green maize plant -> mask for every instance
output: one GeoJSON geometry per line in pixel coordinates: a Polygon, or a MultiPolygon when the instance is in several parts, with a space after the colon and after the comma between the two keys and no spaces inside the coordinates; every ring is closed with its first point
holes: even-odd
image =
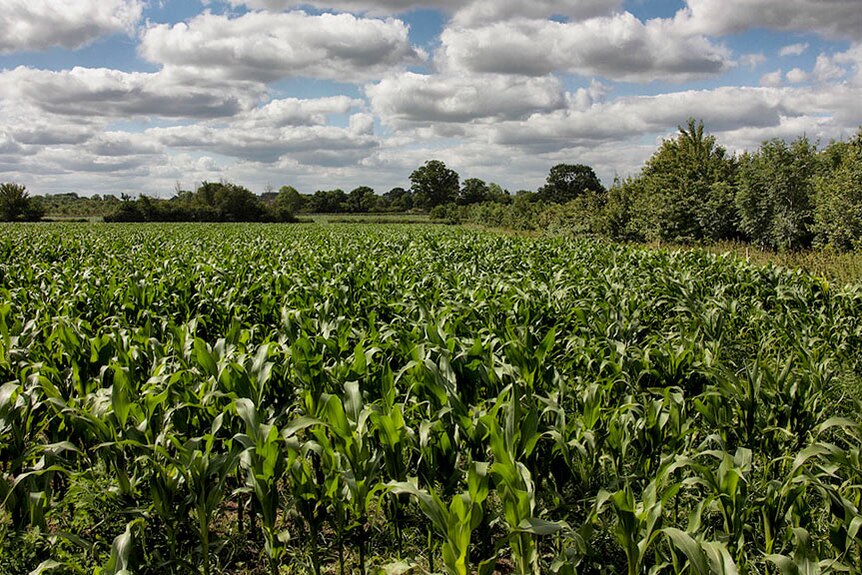
{"type": "Polygon", "coordinates": [[[195,521],[195,528],[200,544],[201,572],[205,575],[210,575],[212,571],[210,552],[211,542],[211,524],[219,505],[225,496],[225,486],[234,469],[239,464],[239,453],[233,447],[226,451],[217,450],[216,444],[223,420],[223,415],[219,415],[215,419],[209,432],[201,437],[182,442],[176,437],[169,436],[170,451],[163,447],[156,447],[162,456],[170,459],[178,471],[183,475],[186,492],[195,521]],[[176,454],[171,455],[170,450],[176,454]]]}
{"type": "MultiPolygon", "coordinates": [[[[393,494],[407,494],[415,498],[422,512],[428,519],[443,538],[442,551],[442,561],[449,575],[466,575],[470,574],[470,556],[473,533],[481,523],[484,515],[483,503],[489,494],[488,479],[489,464],[476,462],[472,464],[467,473],[467,490],[453,497],[448,507],[434,491],[426,491],[409,482],[392,482],[388,486],[393,494]]],[[[494,565],[491,561],[479,564],[479,572],[484,573],[494,565]]]]}
{"type": "Polygon", "coordinates": [[[301,441],[290,428],[284,432],[287,454],[288,484],[294,505],[304,520],[308,529],[308,546],[312,564],[312,570],[315,575],[321,575],[320,553],[319,549],[321,533],[326,519],[325,510],[330,495],[327,491],[325,478],[322,471],[323,463],[329,463],[328,467],[335,467],[330,463],[322,460],[329,460],[332,455],[312,440],[301,441]]]}
{"type": "Polygon", "coordinates": [[[249,398],[240,398],[235,401],[237,415],[243,420],[247,433],[234,436],[233,441],[245,448],[240,457],[240,464],[247,474],[246,485],[251,488],[261,511],[261,527],[263,531],[266,552],[272,574],[277,575],[279,568],[279,560],[283,552],[283,545],[289,538],[289,532],[277,528],[278,515],[281,508],[281,495],[279,491],[279,483],[286,473],[287,459],[279,430],[273,425],[260,422],[256,407],[249,398]]]}
{"type": "Polygon", "coordinates": [[[373,435],[370,425],[372,410],[363,403],[357,382],[346,382],[343,399],[333,395],[322,395],[321,418],[326,428],[318,428],[316,435],[321,445],[328,449],[334,449],[340,456],[343,467],[337,471],[340,476],[352,521],[352,531],[355,531],[359,549],[359,570],[364,575],[366,570],[368,507],[373,497],[382,487],[379,481],[379,472],[381,464],[380,454],[372,442],[373,435]],[[324,429],[329,433],[330,437],[324,436],[324,429]]]}
{"type": "Polygon", "coordinates": [[[664,510],[670,501],[676,496],[682,485],[672,480],[673,471],[688,462],[682,460],[662,467],[656,478],[648,483],[638,495],[628,483],[616,492],[600,491],[595,500],[595,507],[591,516],[594,521],[600,517],[606,505],[610,506],[615,519],[612,535],[625,553],[628,575],[641,574],[651,558],[650,553],[656,541],[662,533],[664,510]]]}
{"type": "Polygon", "coordinates": [[[503,508],[503,518],[509,533],[509,543],[515,565],[515,572],[519,575],[536,575],[541,572],[538,561],[537,536],[554,534],[563,527],[559,524],[536,517],[536,502],[535,487],[530,472],[524,464],[514,459],[513,454],[522,453],[527,456],[540,437],[534,426],[529,425],[524,429],[518,429],[516,416],[521,410],[514,408],[519,401],[514,400],[498,406],[489,414],[491,449],[495,459],[490,471],[503,508]],[[500,426],[497,420],[498,409],[504,413],[504,426],[500,426]]]}
{"type": "Polygon", "coordinates": [[[860,573],[862,552],[862,289],[801,272],[696,250],[667,250],[538,233],[527,237],[448,226],[193,224],[108,225],[0,225],[0,573],[246,574],[453,573],[700,575],[736,574],[860,573]]]}

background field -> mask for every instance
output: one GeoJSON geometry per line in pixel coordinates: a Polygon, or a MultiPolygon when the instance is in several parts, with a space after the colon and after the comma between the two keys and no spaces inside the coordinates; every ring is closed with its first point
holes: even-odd
{"type": "Polygon", "coordinates": [[[3,225],[0,252],[0,492],[0,573],[46,572],[223,573],[405,572],[628,573],[732,573],[861,572],[862,425],[859,420],[862,289],[797,272],[698,251],[652,250],[577,239],[513,236],[439,225],[119,225],[3,225]]]}

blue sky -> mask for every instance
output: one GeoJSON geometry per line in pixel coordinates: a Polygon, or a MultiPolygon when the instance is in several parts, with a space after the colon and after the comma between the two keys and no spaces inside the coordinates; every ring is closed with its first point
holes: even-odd
{"type": "Polygon", "coordinates": [[[177,184],[187,189],[204,180],[229,179],[259,192],[290,183],[304,192],[370,185],[380,192],[407,184],[410,172],[429,158],[441,159],[462,175],[497,182],[511,190],[537,188],[555,163],[584,163],[593,166],[605,182],[637,172],[658,143],[693,115],[732,152],[755,148],[765,139],[807,137],[823,142],[852,135],[862,123],[862,11],[857,0],[774,0],[312,0],[306,4],[285,0],[6,0],[0,23],[0,180],[24,183],[33,194],[60,192],[171,195],[177,184]]]}

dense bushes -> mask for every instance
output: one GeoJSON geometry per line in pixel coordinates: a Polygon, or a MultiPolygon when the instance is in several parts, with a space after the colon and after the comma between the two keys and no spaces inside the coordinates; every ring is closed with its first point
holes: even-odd
{"type": "Polygon", "coordinates": [[[168,222],[187,221],[210,222],[285,222],[294,221],[289,204],[278,197],[272,204],[265,204],[260,198],[244,187],[225,182],[217,183],[205,182],[194,192],[181,192],[169,200],[160,200],[142,196],[135,200],[125,197],[115,211],[104,218],[108,222],[168,222]]]}
{"type": "Polygon", "coordinates": [[[43,212],[41,205],[36,201],[30,198],[26,190],[25,186],[14,183],[4,183],[0,185],[0,221],[37,221],[42,218],[43,212]]]}
{"type": "Polygon", "coordinates": [[[637,176],[617,182],[606,192],[581,185],[581,193],[549,194],[547,190],[557,167],[551,170],[548,184],[537,193],[520,194],[511,205],[492,203],[464,206],[438,206],[431,215],[441,220],[526,230],[538,229],[626,241],[650,241],[699,244],[728,240],[748,242],[769,250],[792,251],[814,247],[844,251],[862,247],[862,131],[850,142],[834,142],[820,150],[804,136],[790,143],[779,140],[766,141],[758,151],[733,157],[693,120],[673,139],[664,141],[637,176]],[[547,199],[574,198],[565,203],[552,203],[547,199]]]}
{"type": "Polygon", "coordinates": [[[840,142],[834,143],[823,151],[825,167],[815,179],[814,192],[815,201],[813,230],[815,234],[815,244],[819,247],[830,247],[842,250],[858,249],[862,244],[862,131],[849,143],[840,142]]]}

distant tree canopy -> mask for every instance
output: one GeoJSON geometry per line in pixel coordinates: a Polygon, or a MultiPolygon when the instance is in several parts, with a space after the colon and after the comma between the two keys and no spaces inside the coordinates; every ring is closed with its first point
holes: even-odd
{"type": "Polygon", "coordinates": [[[342,189],[335,189],[333,190],[320,190],[316,192],[309,198],[308,209],[310,213],[339,213],[347,211],[347,205],[348,196],[342,189]]]}
{"type": "Polygon", "coordinates": [[[497,184],[477,178],[464,179],[440,160],[429,160],[410,174],[411,188],[396,187],[378,196],[369,186],[359,186],[347,193],[341,189],[321,190],[306,196],[290,185],[258,196],[241,186],[227,182],[204,182],[194,192],[178,189],[170,201],[150,198],[80,197],[73,193],[30,198],[23,186],[11,183],[0,185],[0,220],[38,220],[44,208],[63,216],[105,215],[107,221],[293,221],[297,213],[367,213],[425,211],[439,222],[470,222],[507,228],[554,230],[624,241],[652,241],[678,243],[705,243],[727,240],[747,241],[770,250],[798,250],[812,247],[847,251],[862,248],[862,129],[851,140],[833,142],[822,149],[803,136],[791,142],[777,139],[764,142],[758,150],[733,156],[704,129],[703,123],[690,118],[674,137],[664,140],[636,175],[617,181],[607,190],[589,165],[565,162],[551,167],[545,182],[537,191],[519,190],[512,195],[497,184]]]}
{"type": "Polygon", "coordinates": [[[414,200],[412,192],[400,187],[395,187],[388,192],[384,193],[381,199],[381,203],[383,207],[392,211],[408,211],[414,207],[414,200]]]}
{"type": "Polygon", "coordinates": [[[244,187],[227,182],[203,182],[194,193],[180,192],[170,200],[161,200],[143,196],[135,200],[124,198],[114,212],[106,216],[104,220],[113,222],[148,221],[253,222],[280,221],[294,221],[293,214],[285,203],[278,203],[278,197],[274,205],[267,205],[260,198],[244,187]]]}
{"type": "Polygon", "coordinates": [[[606,190],[591,167],[581,164],[559,164],[552,167],[546,180],[546,184],[539,189],[538,196],[543,202],[562,204],[574,200],[589,192],[598,193],[604,193],[606,190]]]}
{"type": "Polygon", "coordinates": [[[430,160],[410,174],[411,187],[414,197],[414,205],[424,209],[430,209],[436,206],[455,202],[459,194],[459,176],[457,172],[446,167],[444,162],[437,160],[430,160]]]}
{"type": "Polygon", "coordinates": [[[30,198],[25,186],[14,183],[2,183],[0,186],[0,221],[37,221],[42,218],[43,212],[42,207],[32,198],[30,198]]]}
{"type": "Polygon", "coordinates": [[[814,179],[814,196],[815,200],[813,229],[815,233],[815,246],[840,250],[855,250],[862,249],[862,128],[850,142],[834,142],[825,149],[822,155],[822,165],[818,174],[814,179]]]}
{"type": "Polygon", "coordinates": [[[362,186],[356,188],[349,193],[347,203],[348,211],[354,213],[367,213],[375,210],[377,206],[377,196],[372,188],[366,186],[362,186]]]}
{"type": "Polygon", "coordinates": [[[483,180],[476,178],[471,178],[464,181],[457,198],[457,203],[461,205],[467,205],[485,202],[490,200],[490,191],[489,187],[483,180]]]}

